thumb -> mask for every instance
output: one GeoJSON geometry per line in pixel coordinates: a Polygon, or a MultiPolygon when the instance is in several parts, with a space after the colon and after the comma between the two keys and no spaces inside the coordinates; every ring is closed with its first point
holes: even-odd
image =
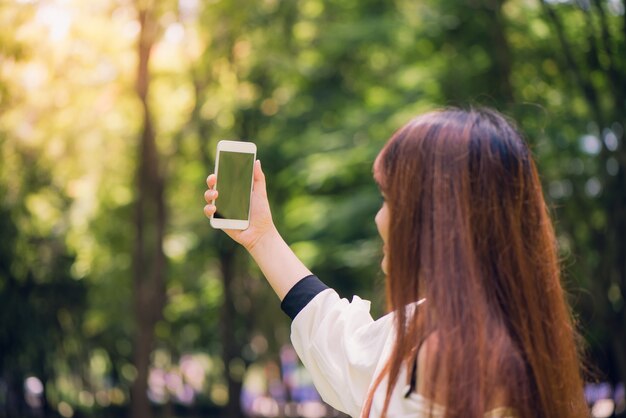
{"type": "Polygon", "coordinates": [[[261,160],[256,160],[254,166],[254,180],[253,189],[258,192],[265,196],[266,196],[266,187],[265,176],[262,170],[261,164],[261,160]]]}

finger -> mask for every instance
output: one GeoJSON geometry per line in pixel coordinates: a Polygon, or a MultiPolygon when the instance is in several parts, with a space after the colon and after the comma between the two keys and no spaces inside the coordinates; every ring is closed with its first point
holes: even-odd
{"type": "Polygon", "coordinates": [[[205,201],[210,204],[211,203],[218,197],[218,191],[209,189],[210,190],[206,190],[204,194],[205,201]]]}
{"type": "Polygon", "coordinates": [[[213,188],[215,186],[217,179],[215,174],[211,174],[207,177],[206,182],[206,183],[209,188],[213,188]]]}
{"type": "Polygon", "coordinates": [[[263,173],[260,160],[256,160],[254,166],[254,184],[253,189],[258,192],[265,196],[266,194],[266,185],[264,173],[263,173]]]}
{"type": "Polygon", "coordinates": [[[215,212],[216,210],[216,206],[211,204],[207,204],[209,205],[204,206],[204,213],[207,217],[211,217],[215,212]]]}

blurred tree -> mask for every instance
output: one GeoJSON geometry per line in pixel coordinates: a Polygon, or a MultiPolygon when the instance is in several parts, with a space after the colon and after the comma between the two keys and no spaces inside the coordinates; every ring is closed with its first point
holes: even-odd
{"type": "MultiPolygon", "coordinates": [[[[1,327],[0,343],[2,379],[5,386],[5,402],[2,409],[2,416],[18,416],[27,414],[32,406],[26,404],[24,383],[27,377],[36,376],[45,384],[52,382],[55,375],[52,365],[57,361],[67,362],[81,355],[76,349],[80,339],[77,328],[84,310],[86,289],[83,282],[77,282],[68,273],[74,259],[57,239],[38,236],[26,236],[23,232],[18,236],[14,222],[15,214],[3,207],[0,231],[2,237],[1,256],[5,263],[0,269],[1,286],[0,299],[3,308],[0,318],[1,327]]],[[[50,410],[44,399],[40,406],[45,413],[50,410]]]]}
{"type": "MultiPolygon", "coordinates": [[[[64,236],[67,232],[67,216],[62,215],[70,205],[69,197],[53,184],[51,173],[54,165],[27,143],[15,143],[6,124],[0,124],[0,373],[0,417],[28,416],[35,402],[44,415],[50,413],[51,407],[45,398],[33,400],[27,404],[25,381],[28,377],[36,376],[44,386],[54,384],[57,368],[65,366],[81,357],[80,323],[86,308],[86,282],[76,280],[71,274],[71,267],[75,260],[75,254],[66,244],[64,236]]],[[[23,105],[23,99],[6,70],[16,63],[28,60],[32,52],[29,44],[12,37],[8,31],[0,31],[0,58],[3,62],[5,71],[0,72],[0,119],[14,107],[23,105]]],[[[14,10],[0,14],[0,21],[3,27],[8,27],[7,21],[17,23],[27,21],[33,14],[28,10],[14,10]]]]}
{"type": "Polygon", "coordinates": [[[133,383],[131,398],[131,416],[135,418],[151,417],[152,413],[148,396],[148,378],[150,366],[150,356],[154,348],[154,329],[157,322],[162,316],[162,312],[165,302],[165,288],[166,262],[163,246],[166,218],[163,174],[161,170],[160,156],[157,147],[151,112],[148,100],[150,84],[150,73],[149,66],[151,53],[156,40],[158,29],[154,15],[155,11],[152,2],[141,2],[136,3],[140,28],[137,48],[138,62],[136,87],[143,113],[143,125],[140,137],[137,155],[137,198],[135,212],[135,223],[136,232],[133,258],[134,310],[136,325],[134,344],[134,363],[137,373],[133,383]]]}
{"type": "Polygon", "coordinates": [[[597,324],[586,328],[596,358],[605,358],[607,362],[603,368],[612,382],[626,381],[626,309],[623,302],[626,297],[626,185],[626,145],[623,140],[626,124],[626,15],[623,3],[592,0],[557,5],[540,0],[542,15],[553,31],[553,43],[557,52],[555,65],[574,93],[568,102],[575,103],[576,98],[585,105],[578,109],[573,105],[571,111],[589,121],[585,131],[577,138],[583,155],[586,174],[574,188],[572,195],[561,204],[569,235],[573,240],[572,251],[579,261],[570,269],[582,285],[590,290],[593,303],[584,307],[585,322],[597,324]],[[586,30],[579,30],[582,24],[586,30]]]}
{"type": "Polygon", "coordinates": [[[66,211],[71,201],[52,185],[47,170],[51,168],[49,163],[29,150],[7,145],[0,132],[0,159],[20,168],[20,177],[12,176],[10,172],[0,170],[0,283],[0,374],[1,390],[0,416],[7,417],[28,416],[34,406],[47,415],[52,410],[45,398],[27,403],[25,380],[29,377],[37,377],[44,386],[54,384],[58,368],[83,360],[82,341],[80,326],[86,307],[86,282],[75,280],[70,271],[76,257],[64,242],[67,220],[62,218],[57,220],[53,215],[66,211]]]}

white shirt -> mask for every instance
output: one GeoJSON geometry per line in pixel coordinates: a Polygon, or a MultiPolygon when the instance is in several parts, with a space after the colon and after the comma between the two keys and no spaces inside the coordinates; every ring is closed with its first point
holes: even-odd
{"type": "MultiPolygon", "coordinates": [[[[323,400],[336,409],[346,413],[355,418],[359,417],[371,385],[388,359],[393,345],[393,317],[390,313],[375,321],[370,314],[370,302],[355,296],[351,303],[346,299],[341,299],[333,289],[326,289],[319,293],[303,307],[292,322],[291,331],[291,341],[302,362],[311,375],[316,388],[323,400]]],[[[407,381],[406,369],[402,367],[397,383],[392,393],[387,414],[388,418],[439,418],[443,416],[444,408],[415,392],[405,397],[409,388],[403,383],[407,381]]],[[[384,379],[374,392],[370,418],[380,418],[384,403],[388,379],[384,379]]],[[[484,415],[493,418],[513,418],[510,409],[499,408],[484,415]]]]}

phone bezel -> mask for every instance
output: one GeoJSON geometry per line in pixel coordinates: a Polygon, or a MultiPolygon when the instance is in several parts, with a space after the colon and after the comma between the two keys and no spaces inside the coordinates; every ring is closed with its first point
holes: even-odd
{"type": "MultiPolygon", "coordinates": [[[[213,189],[216,189],[219,182],[219,164],[220,154],[222,151],[243,153],[249,154],[253,154],[253,161],[256,161],[256,145],[251,142],[226,140],[222,140],[218,142],[217,147],[215,163],[215,173],[217,177],[217,181],[213,189]]],[[[213,228],[220,229],[227,229],[244,230],[249,227],[250,211],[250,206],[248,209],[248,216],[246,220],[220,218],[216,218],[212,215],[210,219],[210,223],[213,228]]],[[[250,185],[250,193],[252,193],[253,187],[254,170],[253,169],[250,185]]],[[[212,204],[215,204],[215,200],[213,200],[212,204]]]]}

